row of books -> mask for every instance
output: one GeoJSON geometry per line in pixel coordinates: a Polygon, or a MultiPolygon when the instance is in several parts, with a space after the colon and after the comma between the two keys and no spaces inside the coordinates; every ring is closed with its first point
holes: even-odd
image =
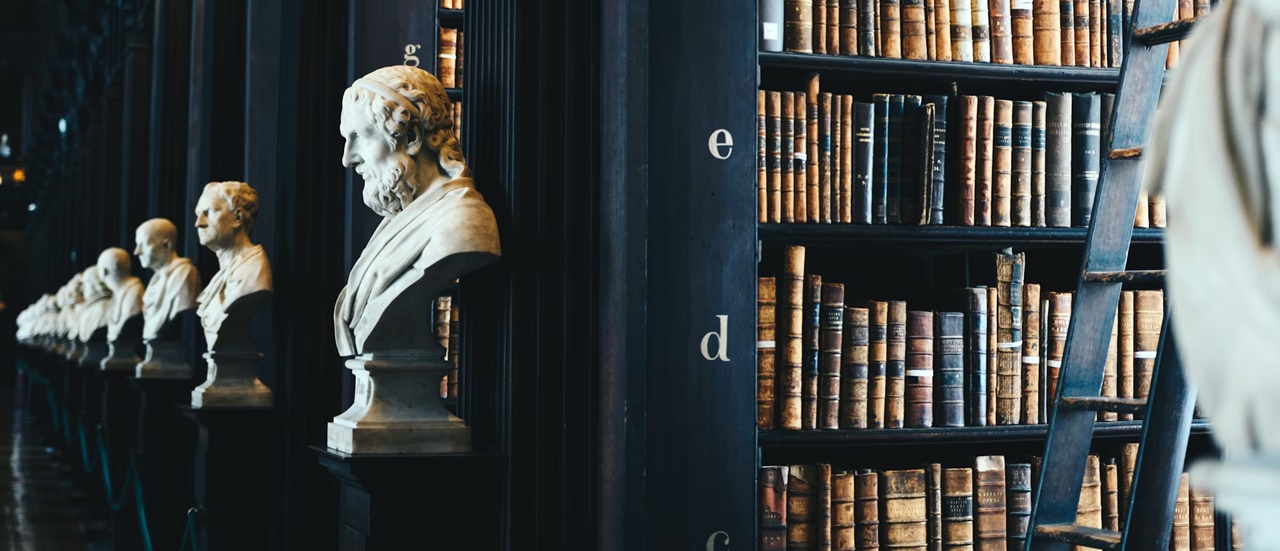
{"type": "Polygon", "coordinates": [[[461,141],[462,137],[462,101],[455,101],[451,103],[451,111],[455,136],[461,141]]]}
{"type": "MultiPolygon", "coordinates": [[[[949,305],[952,311],[909,309],[907,301],[846,300],[846,286],[805,272],[805,248],[786,246],[780,275],[758,278],[757,423],[760,430],[821,430],[985,426],[1047,423],[1059,378],[1072,311],[1073,292],[1041,292],[1040,285],[1024,283],[1025,257],[1022,253],[996,253],[996,284],[942,292],[930,306],[949,305]]],[[[1123,291],[1113,327],[1101,394],[1108,397],[1147,398],[1164,318],[1163,291],[1157,290],[1123,291]]],[[[1133,415],[1102,412],[1098,421],[1131,421],[1133,415]]]]}
{"type": "MultiPolygon", "coordinates": [[[[1125,31],[1132,17],[1133,0],[925,0],[760,0],[760,50],[942,61],[983,62],[1006,64],[1119,68],[1123,62],[1125,31]]],[[[1209,12],[1210,0],[1180,0],[1176,19],[1193,19],[1209,12]]],[[[1168,65],[1176,64],[1179,49],[1176,43],[1169,48],[1168,65]]]]}
{"type": "MultiPolygon", "coordinates": [[[[1103,152],[1103,136],[1108,135],[1114,94],[1048,92],[1041,101],[1015,101],[983,96],[876,94],[861,102],[853,95],[821,92],[818,75],[813,75],[805,92],[759,90],[757,100],[757,169],[758,223],[824,223],[1050,227],[1087,226],[1091,220],[1103,152]]],[[[1139,198],[1135,227],[1165,227],[1164,198],[1148,200],[1145,193],[1139,198]]]]}
{"type": "Polygon", "coordinates": [[[437,77],[443,88],[463,88],[463,59],[464,33],[456,29],[441,27],[439,31],[439,43],[437,67],[437,77]]]}
{"type": "Polygon", "coordinates": [[[433,311],[434,333],[439,343],[446,351],[444,359],[452,363],[452,370],[440,381],[439,395],[447,400],[451,407],[456,404],[459,388],[459,371],[460,311],[458,303],[450,296],[445,295],[437,298],[434,302],[433,311]]]}
{"type": "Polygon", "coordinates": [[[464,0],[440,0],[440,9],[453,9],[460,10],[464,9],[464,0]]]}
{"type": "MultiPolygon", "coordinates": [[[[759,474],[760,549],[767,551],[799,550],[848,551],[884,548],[917,550],[970,549],[989,551],[1025,548],[1041,458],[1035,456],[1026,462],[1007,461],[1003,455],[975,456],[972,463],[958,468],[931,462],[923,468],[876,471],[866,469],[836,470],[829,464],[762,467],[759,474]]],[[[1080,525],[1119,531],[1136,466],[1138,444],[1126,444],[1122,457],[1103,460],[1094,454],[1088,457],[1075,522],[1080,525]]],[[[1213,495],[1192,488],[1187,473],[1182,474],[1171,530],[1171,551],[1212,551],[1215,547],[1215,520],[1213,495]]],[[[1232,537],[1234,549],[1242,549],[1239,537],[1232,537]]]]}

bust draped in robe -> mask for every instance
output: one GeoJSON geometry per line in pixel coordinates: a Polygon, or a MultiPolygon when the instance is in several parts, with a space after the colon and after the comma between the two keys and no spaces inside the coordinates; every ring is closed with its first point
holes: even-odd
{"type": "Polygon", "coordinates": [[[142,301],[145,289],[139,278],[130,276],[125,278],[118,290],[114,292],[107,308],[107,317],[106,322],[108,329],[108,342],[116,341],[128,320],[142,313],[142,301]]]}
{"type": "Polygon", "coordinates": [[[270,292],[272,288],[272,275],[268,259],[261,245],[254,245],[244,249],[231,263],[215,274],[209,284],[199,295],[197,313],[201,320],[209,349],[214,350],[223,322],[228,318],[229,310],[241,298],[260,292],[270,292]]]}
{"type": "Polygon", "coordinates": [[[144,324],[143,337],[148,340],[158,338],[167,324],[178,314],[196,307],[196,297],[200,287],[200,276],[193,263],[187,258],[174,256],[170,261],[155,272],[146,289],[143,299],[144,324]]]}

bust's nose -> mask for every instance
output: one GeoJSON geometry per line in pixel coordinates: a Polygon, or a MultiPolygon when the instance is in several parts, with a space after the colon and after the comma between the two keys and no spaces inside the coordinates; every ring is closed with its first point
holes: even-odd
{"type": "Polygon", "coordinates": [[[352,168],[361,162],[359,155],[354,152],[351,140],[347,139],[344,145],[342,160],[343,167],[352,168]]]}

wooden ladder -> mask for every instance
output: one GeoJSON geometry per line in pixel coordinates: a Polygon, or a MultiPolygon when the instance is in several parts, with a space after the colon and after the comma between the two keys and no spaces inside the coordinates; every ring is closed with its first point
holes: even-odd
{"type": "Polygon", "coordinates": [[[1111,550],[1142,549],[1167,551],[1194,406],[1194,392],[1185,382],[1166,312],[1148,399],[1100,397],[1115,310],[1124,283],[1162,282],[1165,271],[1126,271],[1126,266],[1142,175],[1141,152],[1149,136],[1164,77],[1168,44],[1186,36],[1193,21],[1175,21],[1176,0],[1136,0],[1108,136],[1086,245],[1083,269],[1075,299],[1058,389],[1053,404],[1040,479],[1030,521],[1027,551],[1066,551],[1075,545],[1111,550]],[[1137,468],[1134,474],[1124,524],[1120,532],[1076,525],[1076,513],[1097,415],[1100,411],[1138,414],[1143,420],[1137,468]]]}

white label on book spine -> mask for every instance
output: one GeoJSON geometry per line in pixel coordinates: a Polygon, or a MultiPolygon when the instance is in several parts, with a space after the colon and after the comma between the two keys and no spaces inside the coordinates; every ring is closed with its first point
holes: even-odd
{"type": "Polygon", "coordinates": [[[1048,359],[1047,364],[1049,367],[1060,368],[1062,364],[1062,360],[1049,360],[1048,359]]]}
{"type": "Polygon", "coordinates": [[[1133,356],[1137,359],[1155,359],[1157,355],[1157,351],[1135,351],[1133,356]]]}
{"type": "Polygon", "coordinates": [[[762,34],[764,40],[780,40],[779,25],[774,22],[762,22],[762,34]]]}
{"type": "Polygon", "coordinates": [[[1018,341],[1003,343],[998,343],[996,348],[1006,349],[1017,348],[1021,348],[1024,343],[1020,340],[1018,341]]]}
{"type": "Polygon", "coordinates": [[[776,341],[757,341],[757,348],[759,349],[776,348],[776,341]]]}
{"type": "Polygon", "coordinates": [[[1038,364],[1040,360],[1040,356],[1023,356],[1022,361],[1025,364],[1038,364]]]}
{"type": "Polygon", "coordinates": [[[905,370],[905,376],[912,377],[928,377],[930,378],[934,376],[934,370],[905,370]]]}
{"type": "Polygon", "coordinates": [[[1013,0],[1012,10],[1025,10],[1030,11],[1033,9],[1032,4],[1033,4],[1032,0],[1013,0]]]}

